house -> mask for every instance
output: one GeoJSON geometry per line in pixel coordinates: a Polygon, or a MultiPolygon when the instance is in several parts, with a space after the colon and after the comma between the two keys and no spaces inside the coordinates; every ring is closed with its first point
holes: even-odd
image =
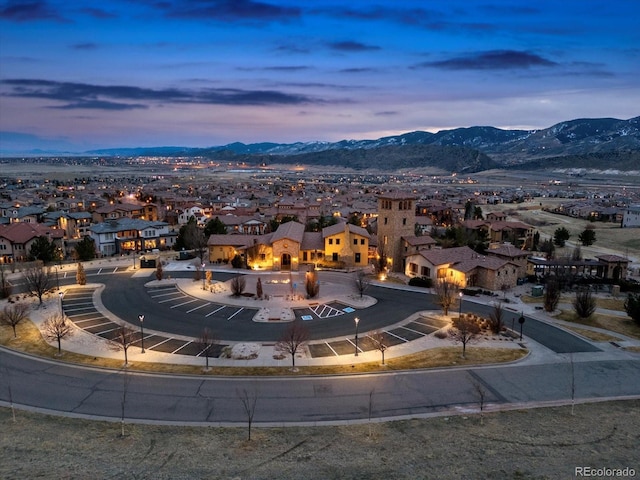
{"type": "Polygon", "coordinates": [[[495,256],[481,255],[465,246],[446,249],[421,250],[414,254],[407,256],[405,274],[410,277],[419,277],[430,278],[434,283],[440,280],[447,280],[463,288],[475,286],[491,290],[499,290],[505,288],[511,288],[517,285],[518,271],[518,265],[510,261],[495,256]]]}
{"type": "Polygon", "coordinates": [[[275,232],[263,235],[248,235],[244,234],[226,235],[212,235],[208,238],[209,262],[228,262],[237,255],[243,257],[248,267],[253,269],[290,270],[297,271],[302,264],[309,264],[351,268],[364,267],[368,264],[369,242],[369,235],[366,229],[346,223],[339,223],[325,228],[320,232],[306,232],[303,224],[293,221],[280,224],[275,232]]]}
{"type": "Polygon", "coordinates": [[[626,207],[623,212],[622,225],[623,228],[640,227],[640,205],[635,205],[626,207]]]}
{"type": "Polygon", "coordinates": [[[102,255],[109,256],[118,254],[157,249],[164,249],[172,247],[175,243],[175,234],[169,231],[169,225],[163,222],[126,218],[120,218],[93,225],[89,229],[91,237],[95,243],[97,252],[102,255]]]}
{"type": "Polygon", "coordinates": [[[39,237],[45,237],[55,244],[58,249],[64,250],[63,234],[62,230],[50,228],[41,224],[26,222],[16,222],[8,225],[0,225],[0,263],[11,263],[21,261],[26,261],[33,242],[39,237]]]}
{"type": "Polygon", "coordinates": [[[402,238],[403,242],[404,256],[416,253],[421,250],[429,250],[437,245],[437,242],[431,236],[427,235],[420,236],[410,236],[402,238]]]}

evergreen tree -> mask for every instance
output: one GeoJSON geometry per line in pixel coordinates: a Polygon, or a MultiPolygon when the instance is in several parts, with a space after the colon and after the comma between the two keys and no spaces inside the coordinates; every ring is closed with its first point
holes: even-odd
{"type": "Polygon", "coordinates": [[[582,244],[584,246],[589,246],[596,242],[596,234],[594,229],[592,226],[588,225],[583,232],[579,234],[578,239],[582,244]]]}
{"type": "Polygon", "coordinates": [[[88,261],[94,259],[96,255],[95,245],[95,241],[89,236],[85,236],[81,241],[76,244],[75,250],[78,260],[83,261],[88,261]]]}
{"type": "Polygon", "coordinates": [[[40,236],[35,239],[30,248],[29,255],[29,260],[39,260],[46,264],[51,262],[57,258],[57,251],[55,244],[49,240],[46,236],[40,236]]]}
{"type": "Polygon", "coordinates": [[[570,234],[568,230],[564,227],[558,227],[554,232],[553,242],[556,246],[563,247],[565,246],[566,241],[570,238],[570,234]]]}
{"type": "Polygon", "coordinates": [[[225,225],[219,218],[220,217],[216,217],[208,221],[204,229],[204,233],[207,238],[211,235],[216,234],[227,234],[227,229],[225,225]]]}

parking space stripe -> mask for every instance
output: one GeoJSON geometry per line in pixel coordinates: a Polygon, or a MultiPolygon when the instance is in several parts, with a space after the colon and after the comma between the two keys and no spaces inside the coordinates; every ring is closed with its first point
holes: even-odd
{"type": "Polygon", "coordinates": [[[325,343],[328,347],[334,354],[335,356],[339,356],[339,355],[331,346],[328,342],[325,342],[325,343]]]}
{"type": "Polygon", "coordinates": [[[107,319],[101,315],[98,315],[98,316],[80,320],[73,321],[77,325],[87,322],[89,322],[94,321],[103,318],[107,319]]]}
{"type": "Polygon", "coordinates": [[[425,334],[424,333],[417,330],[412,329],[406,326],[401,326],[398,328],[402,328],[411,332],[425,336],[425,334]]]}
{"type": "Polygon", "coordinates": [[[204,304],[187,311],[186,313],[190,313],[206,306],[210,305],[211,303],[209,302],[204,304]]]}
{"type": "Polygon", "coordinates": [[[176,305],[171,306],[170,308],[172,309],[185,305],[192,303],[198,300],[199,299],[194,298],[192,299],[187,301],[176,305]]]}
{"type": "Polygon", "coordinates": [[[157,298],[169,296],[178,294],[178,295],[182,293],[177,290],[172,290],[168,292],[170,293],[164,293],[155,295],[151,295],[152,298],[157,298]]]}
{"type": "Polygon", "coordinates": [[[146,348],[148,349],[152,349],[169,341],[173,339],[171,338],[165,338],[165,339],[149,347],[146,348]]]}
{"type": "Polygon", "coordinates": [[[409,342],[408,341],[407,339],[395,334],[390,331],[384,331],[384,333],[386,333],[401,340],[405,342],[409,342]]]}
{"type": "MultiPolygon", "coordinates": [[[[356,348],[356,347],[355,343],[348,338],[345,339],[345,340],[356,348]]],[[[357,348],[358,352],[363,352],[362,348],[359,345],[357,348]]]]}
{"type": "Polygon", "coordinates": [[[227,320],[230,320],[238,314],[243,310],[244,310],[244,307],[241,308],[234,313],[229,317],[228,316],[227,320]]]}
{"type": "Polygon", "coordinates": [[[159,295],[155,295],[156,293],[171,292],[177,292],[178,290],[177,288],[173,287],[166,287],[164,288],[158,288],[150,289],[150,296],[154,297],[159,295]]]}
{"type": "Polygon", "coordinates": [[[165,303],[170,302],[175,300],[179,300],[183,298],[189,298],[185,295],[181,295],[181,296],[173,298],[171,298],[159,301],[158,303],[165,303]]]}
{"type": "Polygon", "coordinates": [[[224,305],[206,315],[205,316],[205,317],[209,317],[209,316],[214,314],[223,309],[227,307],[224,305]]]}
{"type": "Polygon", "coordinates": [[[194,342],[191,341],[189,341],[177,349],[170,353],[175,354],[177,354],[176,353],[190,344],[194,342]]]}
{"type": "MultiPolygon", "coordinates": [[[[96,335],[102,336],[103,334],[111,332],[117,330],[121,327],[116,324],[111,323],[113,322],[107,322],[110,323],[113,325],[116,325],[116,327],[96,333],[96,335]]],[[[107,325],[105,324],[100,324],[103,325],[107,325]]]]}

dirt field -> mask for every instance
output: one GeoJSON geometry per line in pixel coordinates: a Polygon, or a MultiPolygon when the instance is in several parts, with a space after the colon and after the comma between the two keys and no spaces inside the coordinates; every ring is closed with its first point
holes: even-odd
{"type": "Polygon", "coordinates": [[[518,220],[533,226],[541,233],[542,239],[552,238],[554,231],[560,227],[565,227],[571,235],[566,247],[557,249],[555,256],[570,255],[578,242],[578,236],[588,224],[595,228],[596,236],[596,243],[590,247],[581,247],[582,253],[585,258],[593,257],[598,254],[609,254],[613,253],[623,256],[628,256],[640,261],[640,228],[621,228],[619,224],[608,222],[588,222],[587,220],[574,218],[543,211],[540,208],[554,206],[564,203],[569,203],[570,199],[537,198],[532,202],[520,204],[482,205],[483,212],[501,211],[507,214],[510,220],[518,220]]]}
{"type": "Polygon", "coordinates": [[[8,409],[0,409],[1,447],[0,477],[4,479],[213,479],[496,479],[571,479],[576,466],[618,468],[631,467],[640,477],[640,401],[576,405],[573,417],[570,406],[486,414],[482,425],[479,414],[337,427],[253,429],[251,442],[247,440],[247,428],[166,427],[162,426],[126,425],[126,436],[121,438],[119,424],[50,417],[18,411],[15,424],[8,409]]]}

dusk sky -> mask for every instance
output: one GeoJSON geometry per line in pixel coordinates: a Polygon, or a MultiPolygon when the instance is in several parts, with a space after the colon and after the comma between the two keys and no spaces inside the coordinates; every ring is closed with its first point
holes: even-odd
{"type": "Polygon", "coordinates": [[[528,2],[517,0],[376,1],[172,0],[89,1],[55,0],[0,1],[0,150],[47,148],[81,151],[94,148],[175,145],[201,147],[235,142],[284,142],[375,138],[417,130],[431,131],[488,124],[502,128],[545,128],[564,120],[589,117],[631,118],[640,114],[640,0],[540,0],[528,2]]]}

